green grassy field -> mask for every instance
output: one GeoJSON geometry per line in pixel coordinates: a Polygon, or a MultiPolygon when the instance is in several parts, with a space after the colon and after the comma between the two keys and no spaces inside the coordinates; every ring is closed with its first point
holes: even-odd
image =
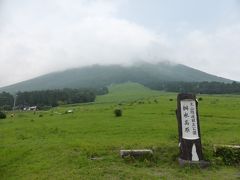
{"type": "Polygon", "coordinates": [[[17,112],[14,118],[9,117],[4,120],[0,120],[0,179],[121,179],[240,179],[240,167],[226,166],[217,158],[213,154],[213,144],[240,144],[240,96],[234,95],[205,95],[197,96],[204,98],[199,103],[200,122],[203,148],[205,159],[210,161],[212,164],[208,169],[200,169],[196,167],[190,168],[191,167],[180,168],[176,160],[178,153],[178,136],[177,123],[175,115],[176,103],[176,98],[177,94],[154,91],[148,89],[138,84],[132,83],[128,83],[120,85],[111,85],[109,94],[97,97],[96,103],[72,105],[59,107],[43,112],[17,112]],[[151,148],[154,152],[154,158],[150,160],[121,159],[119,155],[119,149],[126,149],[151,148]],[[114,108],[118,107],[120,102],[123,110],[123,117],[115,117],[113,113],[114,108]],[[69,114],[64,113],[69,109],[73,109],[73,113],[69,114]]]}

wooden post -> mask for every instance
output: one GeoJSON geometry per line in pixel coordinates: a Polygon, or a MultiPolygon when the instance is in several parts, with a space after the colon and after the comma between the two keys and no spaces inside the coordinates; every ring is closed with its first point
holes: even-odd
{"type": "Polygon", "coordinates": [[[179,94],[177,98],[177,107],[176,114],[178,122],[179,140],[180,156],[178,160],[179,160],[180,165],[191,164],[198,164],[203,167],[207,165],[208,163],[203,160],[203,154],[202,152],[201,137],[199,120],[198,109],[198,101],[196,100],[196,96],[192,94],[179,94]]]}

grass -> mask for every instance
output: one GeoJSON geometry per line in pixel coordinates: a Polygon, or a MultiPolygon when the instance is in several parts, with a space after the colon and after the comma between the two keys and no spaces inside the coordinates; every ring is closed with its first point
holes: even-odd
{"type": "Polygon", "coordinates": [[[134,101],[142,100],[148,98],[152,98],[163,94],[162,92],[158,91],[154,91],[137,83],[127,82],[129,83],[119,84],[114,84],[109,87],[109,92],[107,95],[99,96],[97,97],[96,102],[99,103],[110,103],[108,102],[115,103],[124,103],[134,101]]]}
{"type": "Polygon", "coordinates": [[[154,91],[148,89],[138,84],[132,83],[128,83],[120,85],[114,85],[110,87],[110,94],[97,97],[96,103],[57,107],[48,111],[38,112],[34,115],[33,112],[17,112],[14,118],[9,117],[4,120],[0,120],[0,179],[121,179],[235,179],[240,178],[240,172],[239,167],[230,166],[226,166],[217,158],[213,156],[212,144],[240,144],[240,96],[234,95],[221,96],[217,95],[200,95],[204,99],[199,102],[199,109],[201,130],[203,147],[205,158],[211,162],[212,166],[206,169],[192,168],[188,167],[180,168],[176,160],[178,153],[178,143],[177,124],[175,115],[176,101],[176,94],[154,91]],[[129,159],[124,160],[119,157],[119,149],[126,149],[149,148],[153,149],[155,154],[153,159],[140,161],[139,160],[129,159]],[[119,106],[120,102],[123,113],[123,117],[115,117],[113,113],[114,108],[119,106]],[[68,109],[73,109],[73,113],[65,114],[68,109]]]}

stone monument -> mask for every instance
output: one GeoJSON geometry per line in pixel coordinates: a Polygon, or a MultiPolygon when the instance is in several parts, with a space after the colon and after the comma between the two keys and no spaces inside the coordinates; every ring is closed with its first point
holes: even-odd
{"type": "Polygon", "coordinates": [[[208,165],[209,163],[203,160],[203,155],[202,151],[201,138],[199,121],[198,110],[198,101],[196,100],[196,96],[192,94],[185,94],[181,93],[183,94],[178,94],[177,101],[177,107],[176,114],[178,122],[179,140],[180,156],[178,159],[180,165],[183,166],[186,164],[198,164],[201,166],[199,167],[204,167],[208,165]]]}

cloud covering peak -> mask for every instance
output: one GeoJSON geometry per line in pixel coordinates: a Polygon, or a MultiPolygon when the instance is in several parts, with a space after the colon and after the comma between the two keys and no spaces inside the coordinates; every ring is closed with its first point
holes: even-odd
{"type": "MultiPolygon", "coordinates": [[[[93,64],[127,64],[131,63],[136,59],[141,59],[150,62],[155,62],[165,59],[184,64],[219,75],[239,80],[240,75],[238,71],[240,53],[238,52],[240,39],[240,23],[236,22],[226,27],[220,26],[214,30],[210,31],[200,29],[188,30],[186,23],[176,22],[172,22],[181,25],[173,31],[177,34],[170,33],[164,28],[161,30],[150,27],[143,23],[138,23],[132,20],[119,15],[122,10],[129,2],[125,0],[49,0],[38,1],[24,0],[20,1],[14,0],[2,0],[0,3],[0,61],[3,68],[0,73],[0,86],[9,84],[24,80],[53,71],[93,64]]],[[[156,22],[163,17],[156,17],[156,22]]]]}

